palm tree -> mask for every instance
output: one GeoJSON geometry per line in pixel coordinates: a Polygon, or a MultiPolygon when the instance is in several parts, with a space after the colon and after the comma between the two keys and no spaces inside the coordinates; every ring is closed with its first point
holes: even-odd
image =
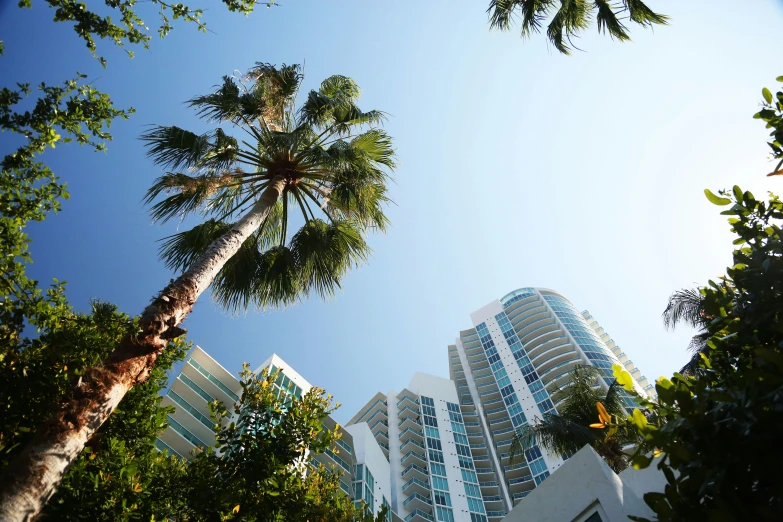
{"type": "Polygon", "coordinates": [[[693,336],[689,344],[688,349],[692,356],[688,363],[680,369],[680,373],[687,374],[695,374],[699,368],[700,354],[708,350],[707,343],[710,335],[707,329],[710,320],[704,309],[704,297],[698,289],[683,289],[675,292],[670,296],[666,308],[662,314],[664,325],[667,329],[673,329],[679,324],[684,323],[696,329],[698,333],[693,336]]]}
{"type": "Polygon", "coordinates": [[[214,298],[229,309],[245,308],[252,304],[263,308],[288,306],[313,293],[323,297],[331,296],[348,270],[367,259],[369,249],[363,238],[372,229],[384,230],[388,220],[382,211],[387,201],[386,186],[394,166],[391,138],[379,127],[385,115],[378,111],[363,112],[358,108],[359,88],[351,78],[333,75],[308,94],[298,110],[295,104],[303,77],[299,66],[258,64],[243,77],[226,77],[214,93],[192,99],[189,104],[208,122],[226,122],[243,133],[238,139],[219,127],[202,135],[172,126],[155,126],[142,136],[155,163],[171,170],[154,182],[146,197],[150,203],[167,194],[150,208],[154,219],[163,221],[196,213],[207,218],[202,224],[165,239],[160,253],[168,266],[184,272],[163,289],[141,315],[136,336],[124,338],[106,362],[87,371],[59,413],[47,421],[7,470],[6,480],[0,493],[0,519],[6,522],[34,518],[55,489],[69,465],[133,385],[144,380],[169,340],[185,333],[180,326],[201,294],[211,285],[214,298]]]}
{"type": "Polygon", "coordinates": [[[615,380],[605,391],[600,384],[602,380],[598,369],[591,366],[576,366],[570,375],[569,383],[554,393],[553,399],[557,402],[562,401],[557,407],[557,413],[544,413],[542,419],[536,418],[533,423],[523,426],[514,437],[509,453],[512,464],[521,460],[523,454],[537,443],[551,453],[566,457],[574,454],[586,445],[591,445],[615,472],[623,471],[628,465],[628,457],[623,451],[623,447],[637,441],[632,431],[622,428],[611,434],[605,429],[589,428],[597,419],[596,402],[602,403],[609,415],[625,417],[627,413],[623,388],[615,380]]]}
{"type": "Polygon", "coordinates": [[[550,20],[546,30],[547,38],[559,52],[568,55],[575,46],[571,41],[592,24],[593,14],[597,23],[598,31],[620,41],[629,41],[630,37],[623,20],[629,21],[645,27],[651,27],[655,24],[664,25],[668,24],[668,17],[654,12],[640,0],[623,0],[616,2],[608,0],[534,0],[491,0],[488,10],[491,28],[495,28],[505,31],[510,30],[515,21],[521,24],[521,35],[526,38],[540,31],[545,21],[550,20]]]}

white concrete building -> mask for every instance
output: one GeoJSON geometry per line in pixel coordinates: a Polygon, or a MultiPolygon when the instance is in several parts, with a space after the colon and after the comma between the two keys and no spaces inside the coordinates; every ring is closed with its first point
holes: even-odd
{"type": "Polygon", "coordinates": [[[407,522],[443,521],[448,522],[484,522],[501,519],[506,514],[505,510],[490,511],[485,508],[484,495],[496,496],[498,484],[494,469],[486,455],[474,455],[471,440],[484,441],[477,423],[464,419],[461,413],[457,391],[453,381],[416,372],[408,386],[398,392],[378,393],[348,422],[349,428],[356,423],[367,424],[375,438],[382,443],[389,460],[392,506],[395,512],[407,522]]]}
{"type": "Polygon", "coordinates": [[[211,419],[208,404],[216,398],[228,406],[238,400],[241,393],[241,387],[237,379],[197,345],[192,351],[179,373],[170,382],[167,392],[162,401],[162,406],[175,406],[175,412],[167,417],[168,427],[156,441],[156,446],[160,449],[187,459],[191,458],[191,453],[197,446],[206,447],[214,443],[214,423],[211,419]]]}
{"type": "Polygon", "coordinates": [[[627,522],[630,515],[654,519],[655,515],[642,499],[645,492],[663,492],[666,484],[665,476],[656,468],[655,462],[645,470],[626,469],[618,475],[614,473],[590,446],[585,446],[567,461],[543,483],[533,491],[502,520],[506,522],[627,522]]]}

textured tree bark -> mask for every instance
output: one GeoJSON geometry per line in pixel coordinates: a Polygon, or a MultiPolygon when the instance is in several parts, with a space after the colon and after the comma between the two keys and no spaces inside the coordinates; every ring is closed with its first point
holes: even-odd
{"type": "Polygon", "coordinates": [[[143,312],[139,324],[141,330],[137,335],[124,338],[105,362],[88,370],[74,389],[73,396],[61,405],[60,409],[40,427],[31,441],[9,466],[0,483],[0,522],[20,522],[34,519],[54,492],[71,463],[78,457],[87,442],[115,409],[127,392],[136,384],[142,382],[148,377],[158,355],[162,353],[168,341],[185,333],[178,325],[187,317],[200,294],[207,289],[218,272],[237,251],[245,240],[258,228],[282,193],[286,181],[279,177],[265,190],[257,203],[225,234],[213,242],[185,273],[171,282],[143,312]]]}

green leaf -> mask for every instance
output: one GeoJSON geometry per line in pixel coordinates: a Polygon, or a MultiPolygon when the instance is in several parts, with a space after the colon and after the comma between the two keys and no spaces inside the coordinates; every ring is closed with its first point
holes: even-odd
{"type": "Polygon", "coordinates": [[[768,104],[771,104],[773,99],[772,94],[768,88],[763,88],[762,90],[762,94],[765,100],[768,104]]]}
{"type": "Polygon", "coordinates": [[[727,205],[731,203],[730,199],[718,196],[713,193],[708,189],[704,189],[704,192],[708,200],[714,204],[719,206],[723,206],[727,205]]]}

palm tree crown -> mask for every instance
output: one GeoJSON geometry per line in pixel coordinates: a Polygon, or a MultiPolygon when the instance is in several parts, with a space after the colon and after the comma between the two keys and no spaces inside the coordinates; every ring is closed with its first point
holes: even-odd
{"type": "Polygon", "coordinates": [[[569,383],[555,392],[554,399],[557,404],[557,413],[544,413],[542,419],[535,419],[534,423],[523,426],[514,437],[509,453],[512,462],[520,460],[523,453],[538,443],[552,453],[565,457],[572,455],[586,445],[591,445],[616,472],[627,467],[628,458],[622,450],[623,445],[636,441],[634,435],[626,429],[622,428],[609,437],[606,429],[597,429],[588,427],[597,421],[596,402],[602,403],[610,416],[627,416],[625,397],[622,387],[615,380],[605,392],[601,385],[600,373],[597,368],[590,366],[576,366],[570,375],[569,383]]]}
{"type": "Polygon", "coordinates": [[[156,126],[142,136],[154,161],[170,171],[157,179],[146,195],[154,221],[165,221],[196,213],[208,218],[202,224],[164,239],[159,253],[169,268],[187,271],[214,242],[233,228],[238,218],[257,208],[266,193],[271,203],[257,228],[218,272],[211,286],[214,299],[233,311],[253,304],[263,308],[289,305],[313,291],[323,298],[333,294],[346,270],[366,260],[370,250],[363,237],[369,229],[385,230],[388,221],[383,211],[390,173],[395,167],[391,139],[379,126],[386,116],[379,111],[362,112],[356,104],[361,91],[352,79],[335,75],[323,81],[318,90],[311,91],[297,109],[296,103],[303,76],[299,65],[275,67],[261,62],[242,77],[226,76],[214,93],[190,99],[189,105],[209,123],[227,123],[243,132],[239,139],[219,127],[202,135],[173,126],[156,126]]]}
{"type": "Polygon", "coordinates": [[[526,38],[540,31],[546,20],[551,19],[546,30],[548,39],[560,53],[569,54],[574,47],[572,39],[591,25],[594,14],[599,32],[606,33],[620,41],[629,41],[630,37],[622,19],[647,27],[657,24],[666,25],[669,17],[654,12],[641,0],[621,0],[617,2],[605,0],[492,0],[488,9],[491,27],[509,31],[515,20],[520,23],[522,36],[526,38]]]}
{"type": "Polygon", "coordinates": [[[711,318],[706,314],[704,306],[704,297],[699,289],[683,289],[675,292],[671,295],[662,316],[665,327],[673,329],[679,324],[684,323],[696,329],[697,333],[691,339],[688,348],[692,355],[688,363],[680,369],[680,373],[693,374],[699,371],[700,354],[708,349],[707,345],[710,335],[707,329],[711,318]]]}

